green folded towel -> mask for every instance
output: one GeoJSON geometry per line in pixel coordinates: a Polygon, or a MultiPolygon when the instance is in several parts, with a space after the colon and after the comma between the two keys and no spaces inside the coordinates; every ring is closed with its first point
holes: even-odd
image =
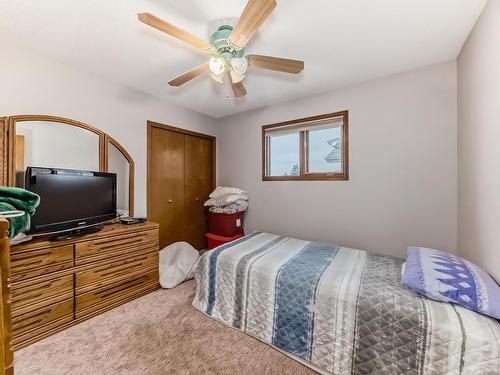
{"type": "MultiPolygon", "coordinates": [[[[9,221],[9,238],[11,239],[21,233],[27,232],[30,228],[31,223],[31,219],[30,214],[26,213],[22,216],[9,218],[6,219],[9,221]]],[[[4,202],[0,202],[0,211],[12,211],[17,209],[13,206],[4,202]]]]}
{"type": "Polygon", "coordinates": [[[19,234],[26,232],[30,229],[31,223],[31,217],[34,213],[40,202],[40,197],[36,194],[20,188],[8,187],[0,187],[0,211],[12,211],[16,210],[25,211],[24,215],[19,217],[7,218],[9,222],[9,238],[13,238],[19,234]]]}
{"type": "Polygon", "coordinates": [[[40,202],[40,197],[36,194],[31,192],[24,189],[12,187],[0,187],[0,202],[7,203],[14,207],[18,210],[25,211],[33,215],[40,202]]]}

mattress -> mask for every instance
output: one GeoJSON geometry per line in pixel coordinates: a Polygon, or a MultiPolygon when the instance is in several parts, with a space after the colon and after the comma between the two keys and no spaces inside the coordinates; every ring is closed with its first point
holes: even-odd
{"type": "Polygon", "coordinates": [[[402,286],[400,280],[403,259],[322,243],[311,242],[267,233],[257,232],[205,253],[194,267],[196,290],[193,306],[210,317],[259,339],[321,373],[334,374],[500,374],[500,322],[458,306],[425,298],[402,286]]]}

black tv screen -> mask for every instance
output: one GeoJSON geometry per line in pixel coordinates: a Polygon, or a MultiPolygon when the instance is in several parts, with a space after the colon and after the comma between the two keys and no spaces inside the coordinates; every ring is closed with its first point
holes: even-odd
{"type": "Polygon", "coordinates": [[[84,227],[102,222],[116,217],[116,173],[110,173],[51,168],[28,167],[25,176],[25,188],[41,196],[40,204],[31,220],[31,228],[29,233],[36,234],[57,232],[84,227]]]}

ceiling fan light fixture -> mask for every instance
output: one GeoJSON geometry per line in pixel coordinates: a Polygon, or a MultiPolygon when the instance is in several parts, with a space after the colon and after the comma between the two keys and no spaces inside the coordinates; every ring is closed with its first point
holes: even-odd
{"type": "Polygon", "coordinates": [[[223,74],[225,70],[225,62],[223,58],[219,57],[212,57],[209,62],[209,66],[210,70],[215,76],[219,76],[223,74]]]}
{"type": "Polygon", "coordinates": [[[231,79],[233,83],[237,83],[242,82],[245,77],[245,75],[243,74],[241,75],[236,72],[233,70],[231,70],[230,73],[231,79]]]}
{"type": "Polygon", "coordinates": [[[236,57],[231,59],[231,66],[235,73],[236,72],[239,76],[244,76],[248,68],[248,63],[246,57],[236,58],[236,57]]]}
{"type": "Polygon", "coordinates": [[[219,75],[216,75],[212,73],[210,74],[212,78],[215,82],[222,83],[223,83],[224,75],[224,73],[219,75]]]}

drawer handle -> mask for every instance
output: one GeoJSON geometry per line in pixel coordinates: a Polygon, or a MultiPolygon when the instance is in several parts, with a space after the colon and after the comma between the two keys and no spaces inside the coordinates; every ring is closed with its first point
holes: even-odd
{"type": "Polygon", "coordinates": [[[105,239],[93,241],[90,244],[90,246],[98,246],[102,244],[115,243],[119,243],[126,242],[131,238],[144,237],[142,238],[149,237],[149,233],[143,233],[145,232],[141,233],[135,233],[122,236],[124,237],[115,238],[117,237],[105,239]]]}
{"type": "Polygon", "coordinates": [[[111,243],[107,243],[100,246],[100,249],[104,250],[111,249],[112,249],[119,245],[121,246],[125,245],[130,246],[131,244],[135,244],[139,243],[143,241],[143,238],[138,238],[134,239],[128,239],[128,241],[124,241],[111,243]]]}
{"type": "Polygon", "coordinates": [[[18,301],[18,302],[22,302],[27,300],[29,301],[33,299],[37,299],[43,296],[45,294],[42,292],[38,292],[38,293],[26,296],[21,296],[18,301]]]}
{"type": "Polygon", "coordinates": [[[168,202],[169,204],[173,204],[175,202],[173,200],[169,199],[168,202]]]}
{"type": "Polygon", "coordinates": [[[116,293],[119,293],[130,288],[132,288],[143,283],[143,280],[139,279],[138,279],[131,281],[131,282],[121,286],[119,288],[115,288],[109,292],[101,294],[101,298],[106,298],[116,293]]]}

